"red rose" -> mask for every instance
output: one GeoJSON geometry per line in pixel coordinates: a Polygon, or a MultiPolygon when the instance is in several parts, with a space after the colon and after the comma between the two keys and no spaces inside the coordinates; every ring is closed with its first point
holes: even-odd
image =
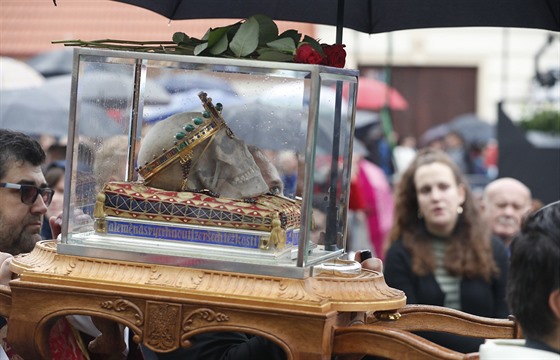
{"type": "Polygon", "coordinates": [[[326,65],[341,68],[345,66],[346,51],[344,49],[345,45],[341,44],[328,45],[326,44],[321,44],[323,50],[326,56],[326,65]]]}
{"type": "Polygon", "coordinates": [[[295,53],[294,61],[298,63],[315,64],[324,64],[325,59],[321,54],[310,45],[305,43],[301,45],[296,49],[296,55],[295,53]]]}

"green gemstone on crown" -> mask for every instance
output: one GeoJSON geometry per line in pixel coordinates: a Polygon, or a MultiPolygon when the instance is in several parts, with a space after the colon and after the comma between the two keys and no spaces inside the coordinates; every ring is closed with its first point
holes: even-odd
{"type": "Polygon", "coordinates": [[[221,103],[217,103],[215,107],[217,111],[222,111],[223,109],[223,105],[221,103]]]}
{"type": "Polygon", "coordinates": [[[200,125],[205,121],[202,118],[198,117],[197,117],[193,119],[194,124],[196,125],[200,125]]]}
{"type": "Polygon", "coordinates": [[[185,131],[190,132],[192,132],[195,128],[196,127],[192,124],[188,124],[184,126],[185,131]]]}
{"type": "Polygon", "coordinates": [[[206,118],[210,118],[211,116],[209,112],[208,111],[204,111],[203,113],[203,117],[206,118]]]}
{"type": "Polygon", "coordinates": [[[186,135],[186,134],[182,132],[177,132],[179,133],[176,133],[175,137],[178,141],[179,140],[183,139],[186,135]]]}

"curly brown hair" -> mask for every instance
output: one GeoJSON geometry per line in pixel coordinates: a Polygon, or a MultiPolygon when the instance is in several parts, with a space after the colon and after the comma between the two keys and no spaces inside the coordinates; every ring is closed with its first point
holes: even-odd
{"type": "Polygon", "coordinates": [[[416,275],[425,275],[434,272],[436,265],[432,247],[433,236],[428,233],[423,220],[418,217],[419,206],[414,178],[417,169],[422,166],[434,163],[440,163],[450,168],[457,184],[463,186],[465,190],[465,201],[462,205],[463,211],[449,239],[449,245],[446,250],[444,262],[444,266],[449,273],[456,276],[481,277],[488,281],[499,272],[492,253],[490,229],[482,219],[480,213],[478,205],[475,201],[467,181],[465,177],[453,161],[445,152],[428,148],[421,150],[402,176],[395,192],[395,213],[393,226],[390,233],[390,244],[401,238],[404,246],[410,251],[412,258],[412,269],[416,275]]]}

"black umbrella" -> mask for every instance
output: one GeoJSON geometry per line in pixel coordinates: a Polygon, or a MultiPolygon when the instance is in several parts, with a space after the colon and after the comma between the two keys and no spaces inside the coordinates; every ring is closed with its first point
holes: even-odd
{"type": "Polygon", "coordinates": [[[432,127],[427,130],[421,135],[419,143],[421,147],[427,146],[435,141],[442,140],[450,131],[449,125],[445,123],[443,124],[439,124],[432,127]]]}
{"type": "Polygon", "coordinates": [[[206,0],[203,5],[187,0],[115,0],[149,9],[172,20],[214,18],[247,18],[256,14],[268,15],[271,19],[331,25],[338,27],[337,43],[344,27],[367,33],[379,33],[399,30],[423,28],[481,26],[534,28],[556,31],[560,31],[560,2],[556,0],[384,0],[355,0],[351,1],[339,0],[306,1],[296,0],[206,0]]]}
{"type": "MultiPolygon", "coordinates": [[[[116,72],[90,71],[81,76],[78,85],[78,94],[82,100],[93,102],[118,103],[123,103],[131,99],[134,85],[132,76],[116,72]]],[[[158,83],[154,80],[146,82],[145,90],[144,103],[148,105],[166,104],[170,102],[171,98],[170,94],[158,83]]]]}
{"type": "MultiPolygon", "coordinates": [[[[308,115],[301,107],[274,105],[258,100],[253,102],[224,107],[222,114],[227,124],[238,137],[244,140],[247,144],[254,145],[262,149],[275,150],[293,150],[297,152],[303,152],[305,148],[307,131],[308,115]]],[[[333,129],[331,116],[322,113],[319,117],[316,133],[317,150],[319,154],[330,154],[333,140],[333,129]]]]}
{"type": "Polygon", "coordinates": [[[294,149],[302,152],[305,146],[305,138],[307,119],[304,115],[301,110],[280,106],[274,106],[256,101],[245,104],[239,104],[225,107],[222,114],[227,124],[238,137],[244,140],[247,144],[254,145],[262,149],[275,150],[290,149],[294,149]]]}
{"type": "MultiPolygon", "coordinates": [[[[42,86],[15,90],[0,91],[0,128],[4,128],[23,132],[32,135],[50,134],[59,138],[68,135],[68,126],[70,110],[70,82],[65,78],[55,78],[48,79],[42,86]]],[[[92,137],[106,137],[125,133],[125,129],[120,126],[110,118],[104,108],[90,103],[82,103],[78,108],[78,117],[80,121],[78,128],[80,134],[92,137]]]]}
{"type": "Polygon", "coordinates": [[[71,74],[73,67],[73,50],[71,49],[64,48],[41,53],[27,60],[27,64],[46,77],[58,76],[59,75],[71,74]]]}
{"type": "Polygon", "coordinates": [[[182,73],[167,73],[157,78],[156,81],[165,88],[168,92],[172,94],[185,92],[200,91],[202,90],[209,93],[215,90],[219,90],[234,95],[237,93],[233,86],[227,81],[216,76],[194,72],[182,73]]]}
{"type": "Polygon", "coordinates": [[[464,114],[454,118],[449,124],[449,129],[458,133],[462,136],[466,143],[470,144],[485,145],[491,139],[495,138],[495,126],[480,118],[474,114],[464,114]]]}

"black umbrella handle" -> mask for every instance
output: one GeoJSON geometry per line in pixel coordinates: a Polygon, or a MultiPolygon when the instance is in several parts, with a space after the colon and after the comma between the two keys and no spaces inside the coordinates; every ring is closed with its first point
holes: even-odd
{"type": "Polygon", "coordinates": [[[345,0],[338,0],[337,16],[336,33],[336,43],[338,44],[342,44],[343,33],[344,21],[344,14],[345,0]]]}

